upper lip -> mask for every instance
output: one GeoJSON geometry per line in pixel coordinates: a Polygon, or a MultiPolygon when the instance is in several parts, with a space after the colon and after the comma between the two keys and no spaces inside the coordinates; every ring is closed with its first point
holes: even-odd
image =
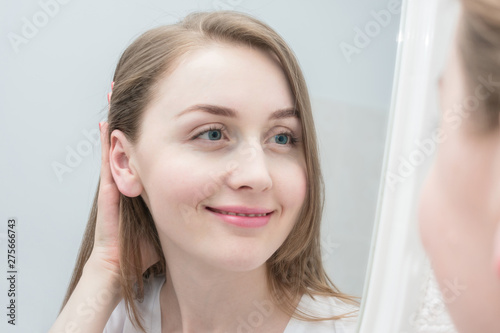
{"type": "Polygon", "coordinates": [[[207,209],[215,209],[221,211],[234,213],[239,214],[266,214],[274,212],[272,211],[274,210],[260,207],[256,207],[234,206],[206,206],[207,209]]]}

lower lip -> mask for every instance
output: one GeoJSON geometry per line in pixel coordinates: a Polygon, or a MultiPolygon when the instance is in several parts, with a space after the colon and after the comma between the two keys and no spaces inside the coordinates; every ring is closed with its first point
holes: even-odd
{"type": "Polygon", "coordinates": [[[255,216],[253,217],[245,216],[229,215],[223,214],[207,209],[208,211],[217,216],[227,223],[240,227],[247,228],[256,228],[266,226],[269,221],[271,217],[272,213],[268,214],[264,216],[255,216]]]}

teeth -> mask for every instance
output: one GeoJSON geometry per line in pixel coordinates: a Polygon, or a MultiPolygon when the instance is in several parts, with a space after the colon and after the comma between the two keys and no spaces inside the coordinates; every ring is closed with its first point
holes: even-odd
{"type": "Polygon", "coordinates": [[[214,211],[218,211],[216,212],[227,215],[235,216],[250,217],[260,217],[268,215],[266,213],[262,214],[245,214],[229,212],[217,210],[214,211]]]}

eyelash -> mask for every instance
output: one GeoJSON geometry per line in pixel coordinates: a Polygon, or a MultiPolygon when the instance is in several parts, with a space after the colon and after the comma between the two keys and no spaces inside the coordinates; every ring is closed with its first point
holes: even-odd
{"type": "MultiPolygon", "coordinates": [[[[222,132],[226,130],[226,126],[217,126],[213,125],[206,129],[205,129],[200,132],[199,132],[192,137],[191,140],[195,140],[201,136],[202,135],[210,131],[213,131],[218,130],[222,132]]],[[[284,135],[288,136],[289,140],[289,142],[283,146],[289,145],[291,146],[295,146],[299,142],[299,138],[296,136],[294,136],[292,132],[288,131],[284,131],[274,135],[284,135]]]]}

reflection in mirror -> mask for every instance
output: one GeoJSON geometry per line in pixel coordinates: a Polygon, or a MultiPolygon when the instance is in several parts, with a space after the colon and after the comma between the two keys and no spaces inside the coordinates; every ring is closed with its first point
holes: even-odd
{"type": "MultiPolygon", "coordinates": [[[[19,262],[23,269],[18,271],[16,303],[23,304],[24,316],[33,320],[19,321],[19,327],[24,331],[48,330],[57,315],[69,281],[92,203],[101,163],[98,123],[106,118],[107,106],[106,98],[116,64],[123,50],[143,32],[157,26],[176,22],[195,10],[232,10],[248,13],[267,23],[285,39],[297,56],[308,86],[317,133],[326,192],[321,241],[322,258],[325,269],[336,286],[344,293],[355,296],[362,296],[380,179],[392,84],[401,3],[397,1],[320,1],[305,3],[278,1],[186,1],[179,3],[122,1],[120,5],[54,1],[10,3],[9,14],[2,22],[8,38],[4,39],[2,70],[2,111],[3,142],[13,142],[10,146],[2,145],[2,153],[13,161],[2,165],[2,202],[7,209],[3,220],[14,216],[19,237],[19,262]]],[[[13,328],[3,321],[0,327],[13,328]]]]}
{"type": "MultiPolygon", "coordinates": [[[[395,80],[395,87],[389,127],[389,138],[387,156],[383,170],[384,178],[378,212],[379,221],[374,238],[374,246],[365,290],[360,332],[406,332],[410,333],[437,332],[455,333],[455,329],[445,307],[463,294],[463,284],[455,277],[436,279],[428,258],[423,249],[417,217],[419,198],[423,185],[439,145],[444,140],[439,128],[440,120],[440,97],[438,93],[438,83],[447,62],[459,11],[458,2],[453,0],[427,1],[404,1],[395,80]]],[[[435,230],[437,243],[444,243],[445,230],[435,230]]],[[[446,173],[452,174],[456,171],[451,167],[446,173]]]]}
{"type": "Polygon", "coordinates": [[[500,2],[487,0],[463,0],[458,2],[461,9],[447,57],[446,65],[441,75],[439,89],[441,118],[439,132],[441,137],[434,162],[424,184],[419,204],[419,223],[423,244],[430,259],[448,311],[458,332],[500,332],[500,212],[498,208],[500,189],[498,161],[500,156],[499,101],[500,75],[500,60],[498,56],[500,49],[500,2]]]}

